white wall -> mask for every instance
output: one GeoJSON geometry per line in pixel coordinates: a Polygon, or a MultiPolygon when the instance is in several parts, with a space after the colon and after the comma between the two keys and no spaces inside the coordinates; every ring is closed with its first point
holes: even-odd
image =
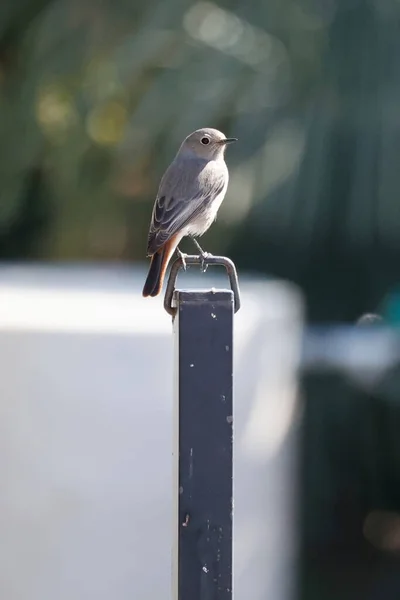
{"type": "MultiPolygon", "coordinates": [[[[5,600],[145,600],[170,598],[171,510],[171,483],[173,344],[171,318],[163,311],[162,300],[142,299],[140,293],[145,271],[138,269],[15,267],[0,267],[0,599],[5,600]]],[[[294,524],[296,432],[295,376],[301,320],[298,296],[284,285],[241,279],[242,308],[235,318],[235,592],[236,598],[290,600],[293,581],[296,541],[294,524]]],[[[206,275],[184,274],[186,286],[227,285],[225,280],[208,271],[206,275]]]]}

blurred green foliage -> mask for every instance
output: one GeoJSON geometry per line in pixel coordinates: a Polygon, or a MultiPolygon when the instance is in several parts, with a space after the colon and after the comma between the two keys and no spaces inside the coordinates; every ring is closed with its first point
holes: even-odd
{"type": "Polygon", "coordinates": [[[161,173],[173,156],[183,136],[198,126],[213,125],[239,135],[242,147],[229,158],[233,176],[229,204],[219,227],[224,229],[241,221],[251,206],[265,199],[267,193],[295,167],[300,157],[305,132],[297,114],[305,105],[320,74],[322,53],[334,10],[328,4],[322,11],[311,2],[274,1],[249,5],[175,2],[111,0],[105,1],[21,0],[15,4],[5,3],[0,12],[0,83],[2,160],[0,173],[2,188],[0,223],[2,232],[9,230],[24,209],[25,178],[38,167],[43,174],[43,188],[50,192],[45,201],[39,187],[30,202],[46,205],[51,216],[45,232],[38,232],[39,255],[51,258],[142,258],[150,209],[161,173]]]}
{"type": "Polygon", "coordinates": [[[184,136],[196,127],[212,125],[241,136],[242,154],[230,157],[233,172],[232,199],[218,228],[228,231],[261,192],[250,190],[262,165],[267,123],[278,110],[292,103],[317,67],[323,20],[288,2],[285,9],[278,1],[267,7],[220,6],[209,2],[129,2],[125,0],[99,1],[23,0],[13,5],[4,5],[0,14],[0,83],[2,160],[0,170],[2,187],[0,231],[5,249],[2,256],[74,259],[143,259],[149,218],[159,179],[184,136]],[[26,218],[26,193],[32,214],[29,251],[17,223],[26,218]],[[39,171],[42,183],[27,193],[27,179],[39,171]],[[298,33],[311,28],[306,53],[298,33]],[[294,28],[295,35],[276,35],[286,27],[294,28]],[[302,77],[294,77],[292,71],[304,72],[302,77]],[[39,224],[36,213],[44,215],[39,224]]]}
{"type": "Polygon", "coordinates": [[[238,233],[232,248],[243,266],[251,266],[298,281],[306,293],[310,318],[315,321],[340,320],[353,321],[361,313],[375,308],[398,278],[400,214],[398,198],[399,178],[400,125],[398,115],[400,84],[398,74],[400,3],[396,0],[355,0],[332,3],[316,2],[308,4],[335,7],[330,21],[324,30],[324,43],[315,50],[320,53],[320,69],[308,86],[304,103],[296,103],[293,113],[302,134],[303,149],[296,169],[259,202],[255,202],[238,233]],[[241,255],[240,250],[245,244],[247,254],[241,255]]]}
{"type": "Polygon", "coordinates": [[[353,319],[362,312],[373,308],[394,280],[399,256],[398,160],[400,145],[398,112],[400,88],[398,69],[400,3],[396,0],[273,0],[249,3],[142,0],[20,0],[16,3],[4,3],[0,11],[0,117],[1,145],[0,258],[67,260],[143,260],[145,253],[147,227],[159,179],[185,135],[199,126],[214,126],[240,138],[240,143],[227,154],[232,180],[217,223],[207,235],[207,248],[214,252],[230,252],[241,267],[293,279],[305,289],[312,319],[353,319]]]}
{"type": "Polygon", "coordinates": [[[349,377],[334,370],[316,373],[306,373],[302,382],[305,401],[304,419],[302,435],[301,501],[301,600],[352,600],[359,597],[368,600],[397,600],[400,596],[400,574],[399,563],[400,541],[400,444],[399,436],[400,416],[399,392],[400,388],[400,364],[396,365],[365,385],[361,378],[349,377]]]}

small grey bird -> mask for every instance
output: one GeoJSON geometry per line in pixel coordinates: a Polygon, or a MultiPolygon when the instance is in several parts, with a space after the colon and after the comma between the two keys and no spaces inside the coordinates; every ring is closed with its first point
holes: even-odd
{"type": "Polygon", "coordinates": [[[206,255],[194,238],[205,233],[216,218],[218,210],[226,193],[229,177],[228,171],[224,158],[226,145],[237,140],[236,138],[227,138],[218,129],[204,128],[191,133],[183,142],[176,156],[162,178],[153,210],[148,237],[147,255],[151,257],[150,269],[143,290],[143,297],[156,296],[160,293],[168,264],[176,248],[179,253],[178,245],[183,237],[188,236],[192,237],[202,257],[206,255]]]}

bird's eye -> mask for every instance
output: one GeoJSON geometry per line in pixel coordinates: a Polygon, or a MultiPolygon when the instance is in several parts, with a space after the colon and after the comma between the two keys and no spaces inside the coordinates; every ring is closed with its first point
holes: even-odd
{"type": "Polygon", "coordinates": [[[210,140],[208,137],[204,137],[201,139],[201,143],[205,145],[209,144],[210,140]]]}

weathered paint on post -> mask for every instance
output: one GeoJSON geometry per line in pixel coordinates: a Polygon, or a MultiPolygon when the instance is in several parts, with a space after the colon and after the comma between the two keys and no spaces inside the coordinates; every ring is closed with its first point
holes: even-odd
{"type": "Polygon", "coordinates": [[[174,292],[174,302],[177,308],[174,324],[176,347],[176,388],[174,414],[174,538],[173,561],[173,600],[231,600],[232,596],[233,484],[233,440],[232,361],[234,294],[231,290],[203,291],[179,291],[174,292]]]}

